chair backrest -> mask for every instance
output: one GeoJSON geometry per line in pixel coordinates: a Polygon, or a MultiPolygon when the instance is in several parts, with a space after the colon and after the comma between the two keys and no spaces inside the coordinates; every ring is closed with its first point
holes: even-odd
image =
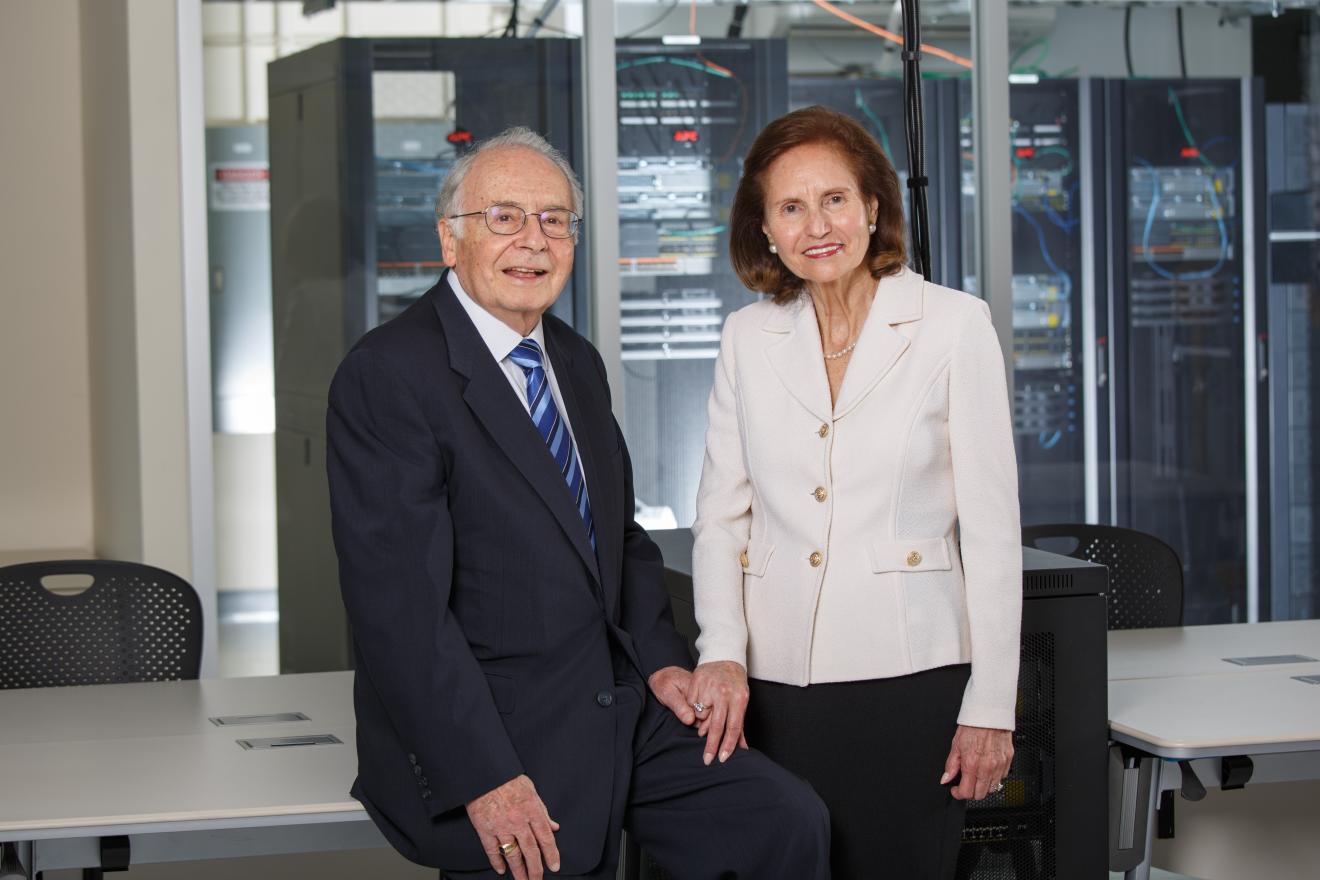
{"type": "Polygon", "coordinates": [[[1109,630],[1175,626],[1182,625],[1183,589],[1182,566],[1176,551],[1160,539],[1139,531],[1113,526],[1082,524],[1047,524],[1023,527],[1022,533],[1024,545],[1104,565],[1108,568],[1109,588],[1107,610],[1109,630]],[[1060,547],[1058,539],[1072,539],[1076,544],[1071,547],[1060,547]]]}
{"type": "Polygon", "coordinates": [[[202,616],[199,598],[189,583],[172,573],[144,564],[102,560],[63,560],[0,566],[0,689],[191,679],[198,678],[202,646],[202,616]],[[87,575],[93,584],[80,593],[65,595],[50,591],[42,581],[52,575],[87,575]]]}

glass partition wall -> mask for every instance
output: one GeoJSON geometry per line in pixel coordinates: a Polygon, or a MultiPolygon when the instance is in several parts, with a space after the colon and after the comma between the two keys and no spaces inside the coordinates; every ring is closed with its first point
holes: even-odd
{"type": "MultiPolygon", "coordinates": [[[[892,4],[743,3],[614,3],[617,155],[605,177],[588,167],[582,150],[580,56],[585,6],[567,0],[544,20],[499,2],[341,3],[326,12],[305,11],[299,3],[206,3],[213,286],[218,498],[246,502],[250,469],[234,436],[270,437],[270,403],[243,409],[250,389],[269,399],[283,362],[291,382],[325,378],[334,353],[426,289],[440,270],[430,200],[453,159],[470,142],[515,121],[538,127],[567,149],[589,186],[610,186],[618,193],[618,306],[610,326],[588,320],[588,264],[581,258],[557,312],[594,337],[617,336],[615,401],[635,458],[640,519],[651,526],[690,525],[703,451],[706,403],[720,328],[728,313],[754,300],[728,269],[726,222],[745,149],[762,125],[789,109],[819,102],[850,114],[869,129],[907,179],[900,67],[895,45],[878,32],[899,30],[892,4]],[[304,114],[335,113],[355,157],[334,186],[354,202],[304,191],[297,203],[302,222],[271,230],[267,255],[232,230],[264,224],[267,194],[305,186],[339,147],[307,138],[289,175],[292,142],[271,137],[269,179],[262,157],[268,125],[299,99],[304,114]],[[309,89],[297,100],[266,91],[265,64],[341,38],[377,38],[386,51],[353,82],[354,101],[338,106],[309,89]],[[287,264],[303,253],[307,290],[342,286],[341,308],[290,325],[257,278],[266,258],[287,264]],[[407,33],[451,46],[418,66],[415,49],[379,37],[407,33]],[[285,361],[278,353],[300,350],[289,325],[336,337],[285,361]],[[568,47],[556,62],[544,60],[555,43],[568,47]]],[[[1316,573],[1311,388],[1315,291],[1315,52],[1294,64],[1291,77],[1269,76],[1270,33],[1309,33],[1314,11],[1289,11],[1277,20],[1244,3],[1173,10],[1042,3],[1010,6],[1009,184],[1011,367],[1024,522],[1091,521],[1147,530],[1174,546],[1184,563],[1188,623],[1313,616],[1320,593],[1316,573]]],[[[972,68],[930,50],[922,57],[934,281],[997,299],[977,283],[972,68]]],[[[970,65],[975,34],[967,2],[922,2],[924,43],[970,65]]],[[[249,526],[275,514],[223,510],[231,563],[255,561],[249,526]]],[[[316,434],[285,450],[315,474],[316,434]]],[[[310,383],[300,394],[310,424],[323,390],[310,383]]],[[[281,560],[312,554],[297,537],[279,545],[281,560]]],[[[275,407],[277,424],[291,425],[302,408],[275,407]]]]}

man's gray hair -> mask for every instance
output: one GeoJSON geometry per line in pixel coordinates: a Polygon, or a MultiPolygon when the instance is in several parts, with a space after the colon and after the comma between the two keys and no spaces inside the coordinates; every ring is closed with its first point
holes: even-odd
{"type": "MultiPolygon", "coordinates": [[[[480,143],[457,160],[441,185],[436,201],[435,215],[438,221],[458,212],[458,204],[462,186],[470,169],[480,155],[489,150],[514,147],[528,149],[544,157],[556,166],[564,175],[570,187],[571,195],[571,210],[581,218],[583,211],[584,194],[577,175],[562,153],[539,134],[523,126],[509,128],[480,143]]],[[[459,224],[450,223],[455,235],[459,235],[459,224]]]]}

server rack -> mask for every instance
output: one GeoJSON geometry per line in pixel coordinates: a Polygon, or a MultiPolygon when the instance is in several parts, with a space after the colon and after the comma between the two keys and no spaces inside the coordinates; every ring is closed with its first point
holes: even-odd
{"type": "MultiPolygon", "coordinates": [[[[815,105],[825,106],[851,116],[874,136],[898,173],[905,217],[910,217],[908,186],[909,164],[905,138],[905,105],[902,79],[859,78],[834,76],[794,76],[789,79],[789,111],[815,105]]],[[[928,211],[931,233],[932,281],[943,284],[958,284],[945,276],[948,246],[942,236],[947,225],[944,221],[947,180],[931,167],[935,156],[928,155],[928,211]]],[[[928,132],[934,130],[934,116],[940,112],[938,90],[935,82],[923,82],[923,104],[928,132]]]]}
{"type": "Polygon", "coordinates": [[[728,262],[728,217],[741,172],[742,158],[761,127],[785,112],[787,104],[786,43],[782,40],[703,39],[698,45],[676,46],[653,40],[621,40],[617,43],[618,137],[620,248],[620,313],[625,429],[630,441],[640,522],[650,527],[686,525],[694,519],[696,490],[704,453],[706,407],[724,317],[757,297],[743,288],[728,262]]]}
{"type": "Polygon", "coordinates": [[[1248,362],[1256,361],[1258,339],[1245,336],[1263,306],[1254,298],[1264,291],[1263,262],[1253,258],[1261,246],[1264,223],[1245,224],[1245,217],[1260,204],[1262,108],[1255,81],[1207,80],[1115,81],[1105,87],[1110,234],[1114,242],[1109,306],[1113,321],[1110,354],[1113,380],[1111,480],[1100,488],[1117,523],[1154,534],[1176,548],[1184,566],[1184,623],[1220,623],[1248,619],[1252,550],[1267,530],[1267,518],[1254,512],[1266,485],[1255,491],[1258,462],[1248,461],[1249,437],[1259,430],[1257,399],[1267,399],[1266,377],[1258,371],[1248,376],[1248,362]]]}
{"type": "MultiPolygon", "coordinates": [[[[1089,80],[1048,80],[1033,84],[1013,84],[1010,89],[1012,179],[1013,303],[1014,432],[1018,455],[1020,497],[1023,523],[1080,522],[1087,518],[1087,486],[1095,482],[1093,461],[1087,455],[1088,406],[1094,407],[1097,381],[1088,375],[1087,353],[1094,338],[1095,299],[1104,277],[1104,266],[1086,260],[1102,243],[1101,201],[1095,198],[1096,183],[1092,149],[1096,121],[1091,109],[1102,106],[1099,84],[1089,80]]],[[[957,141],[935,142],[945,155],[958,149],[963,231],[959,287],[977,293],[974,246],[975,186],[970,83],[944,83],[946,91],[956,90],[960,124],[957,141]]]]}
{"type": "MultiPolygon", "coordinates": [[[[1108,588],[1107,570],[1102,566],[1023,547],[1023,617],[1013,762],[1002,791],[968,807],[956,875],[961,880],[1102,880],[1107,876],[1107,714],[1105,692],[1107,665],[1105,594],[1108,588]]],[[[690,529],[653,532],[652,536],[664,555],[666,583],[678,629],[687,639],[694,656],[698,631],[693,605],[690,529]]],[[[665,872],[634,849],[627,876],[651,880],[669,880],[665,872]]]]}
{"type": "Polygon", "coordinates": [[[1315,158],[1314,111],[1306,104],[1272,104],[1267,106],[1267,186],[1269,194],[1269,315],[1265,337],[1269,354],[1262,364],[1270,372],[1270,404],[1265,410],[1270,422],[1268,441],[1271,508],[1271,574],[1268,593],[1262,588],[1262,619],[1306,619],[1320,616],[1320,574],[1317,547],[1320,543],[1320,514],[1316,510],[1316,450],[1313,438],[1320,436],[1320,408],[1313,403],[1320,378],[1320,333],[1316,332],[1320,269],[1320,218],[1315,195],[1320,177],[1315,158]]]}
{"type": "MultiPolygon", "coordinates": [[[[329,526],[329,503],[325,477],[325,402],[331,376],[345,353],[363,333],[393,316],[431,286],[441,269],[434,215],[434,196],[455,158],[469,146],[512,125],[524,125],[544,135],[580,169],[582,115],[578,101],[579,49],[576,39],[376,39],[346,37],[271,62],[268,76],[276,419],[276,454],[281,670],[289,673],[349,668],[352,657],[329,526]]],[[[571,322],[576,309],[586,308],[575,290],[582,272],[574,272],[554,311],[571,322]]]]}

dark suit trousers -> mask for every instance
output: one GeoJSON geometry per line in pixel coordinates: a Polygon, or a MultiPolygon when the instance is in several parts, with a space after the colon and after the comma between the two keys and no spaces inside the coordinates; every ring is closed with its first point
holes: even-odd
{"type": "MultiPolygon", "coordinates": [[[[725,764],[703,765],[704,741],[647,692],[637,674],[631,671],[616,680],[614,707],[618,714],[618,737],[614,758],[616,786],[605,855],[596,870],[582,877],[610,880],[616,876],[622,828],[626,828],[650,858],[679,880],[824,880],[829,877],[829,814],[809,785],[756,751],[737,749],[725,764]]],[[[492,871],[470,873],[446,871],[444,876],[458,880],[499,877],[492,871]]],[[[567,876],[546,872],[546,878],[567,876]]]]}

